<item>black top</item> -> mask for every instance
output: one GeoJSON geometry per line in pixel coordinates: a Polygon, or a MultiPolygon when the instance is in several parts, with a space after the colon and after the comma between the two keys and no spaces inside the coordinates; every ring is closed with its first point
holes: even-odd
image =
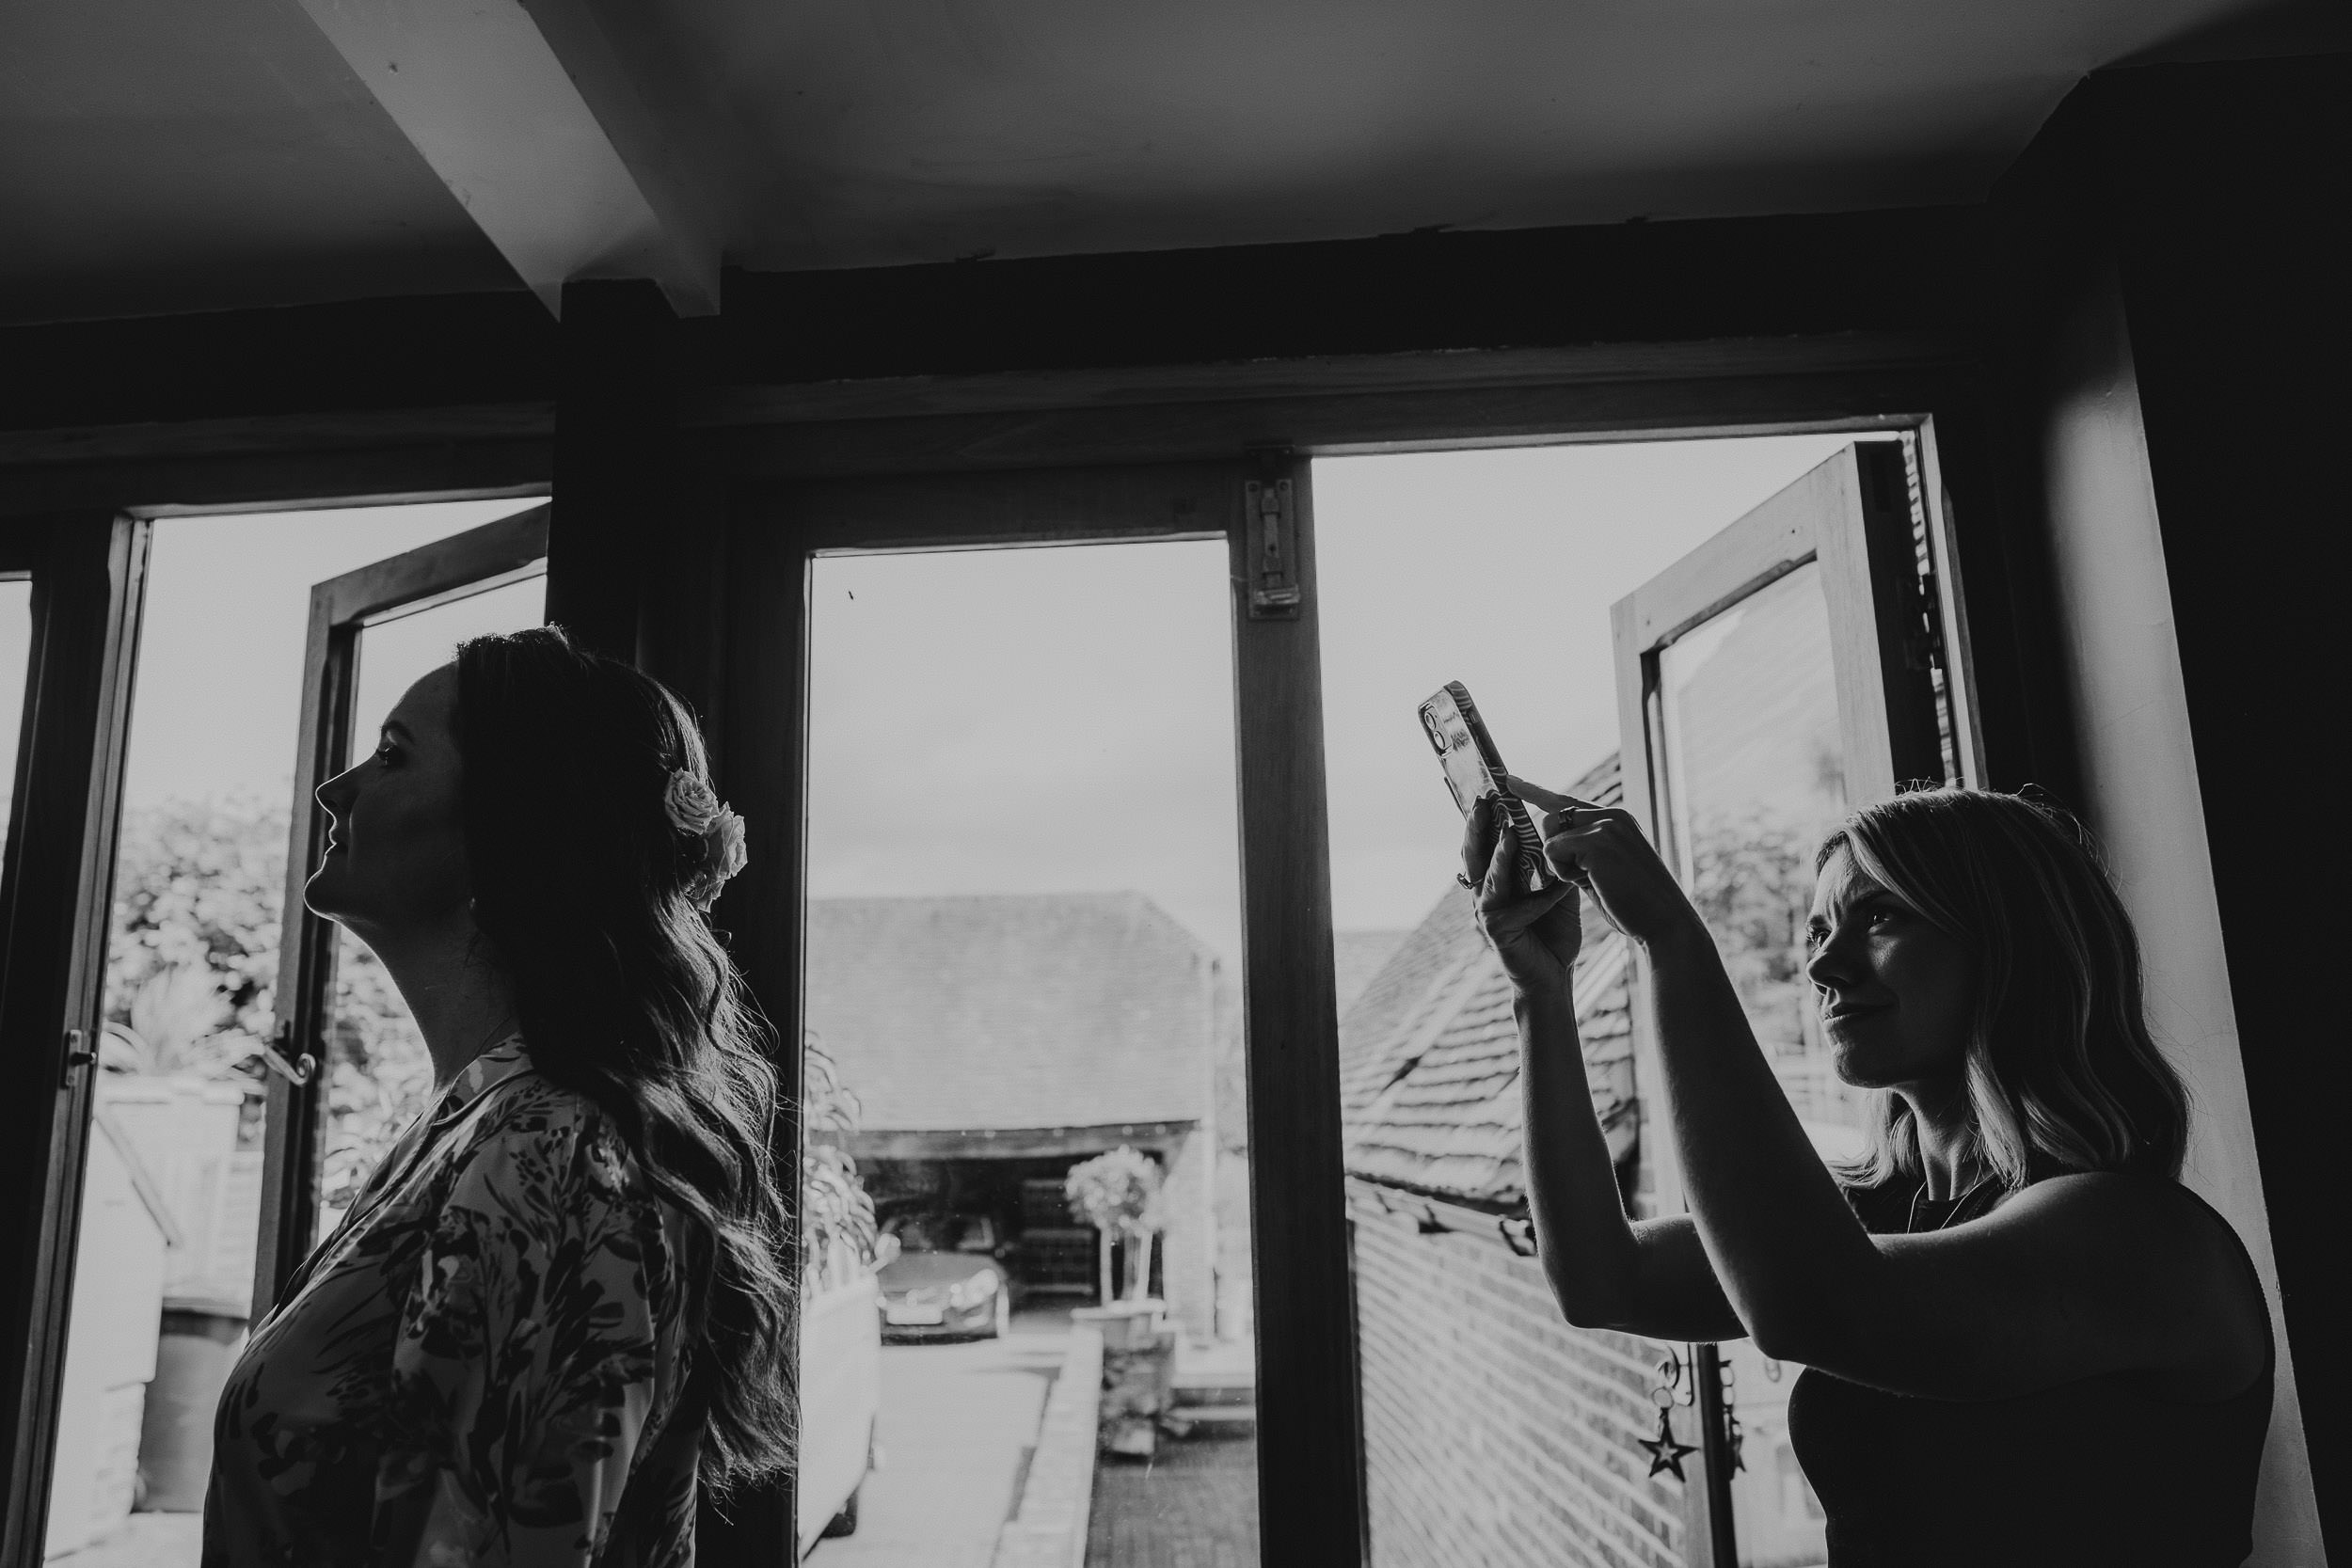
{"type": "MultiPolygon", "coordinates": [[[[1789,1440],[1825,1511],[1830,1568],[1929,1568],[1932,1565],[2131,1564],[2135,1568],[2235,1568],[2249,1556],[2255,1484],[2269,1418],[2275,1356],[2266,1318],[2263,1370],[2245,1390],[2217,1402],[2188,1403],[2154,1397],[2139,1373],[2101,1373],[2011,1400],[1960,1402],[1894,1395],[1808,1368],[1793,1386],[1788,1412],[1789,1440]]],[[[1898,1180],[1876,1189],[1848,1189],[1849,1201],[1872,1234],[1934,1229],[1989,1213],[2000,1193],[1991,1182],[1953,1205],[1922,1199],[1919,1186],[1898,1180]]]]}

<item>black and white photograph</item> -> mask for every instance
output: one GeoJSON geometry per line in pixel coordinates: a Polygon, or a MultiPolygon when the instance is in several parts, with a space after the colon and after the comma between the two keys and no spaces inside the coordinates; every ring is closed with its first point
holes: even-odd
{"type": "Polygon", "coordinates": [[[2319,1568],[2352,1561],[2352,1269],[2345,1266],[2340,736],[2352,161],[2352,11],[2324,0],[1075,4],[1069,0],[10,0],[0,11],[0,1568],[2319,1568]]]}

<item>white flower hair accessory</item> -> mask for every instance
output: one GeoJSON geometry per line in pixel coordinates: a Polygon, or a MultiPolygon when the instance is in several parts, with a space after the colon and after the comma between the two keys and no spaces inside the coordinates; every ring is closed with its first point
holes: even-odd
{"type": "Polygon", "coordinates": [[[747,861],[745,826],[741,817],[720,801],[704,779],[681,768],[671,772],[665,790],[664,807],[672,826],[682,834],[698,841],[698,863],[685,887],[686,895],[698,911],[708,912],[724,884],[742,869],[747,861]]]}
{"type": "Polygon", "coordinates": [[[665,793],[664,805],[671,823],[678,832],[692,838],[706,834],[723,808],[707,783],[697,775],[684,768],[670,771],[665,793]]]}

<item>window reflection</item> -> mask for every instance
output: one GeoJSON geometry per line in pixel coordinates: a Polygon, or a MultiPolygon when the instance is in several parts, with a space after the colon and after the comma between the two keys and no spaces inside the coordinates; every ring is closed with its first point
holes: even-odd
{"type": "MultiPolygon", "coordinates": [[[[1862,1151],[1860,1092],[1838,1081],[1804,970],[1804,932],[1814,889],[1814,850],[1847,810],[1844,757],[1832,658],[1830,623],[1818,563],[1806,562],[1746,596],[1660,651],[1659,667],[1670,829],[1684,881],[1714,938],[1761,1049],[1822,1158],[1849,1160],[1862,1151]]],[[[1722,1348],[1739,1450],[1732,1484],[1739,1558],[1744,1568],[1805,1568],[1825,1559],[1824,1515],[1788,1441],[1785,1410],[1798,1367],[1767,1361],[1744,1339],[1722,1348]]]]}
{"type": "Polygon", "coordinates": [[[1784,1088],[1825,1158],[1847,1159],[1860,1150],[1858,1092],[1837,1081],[1804,967],[1804,937],[1813,889],[1815,850],[1848,808],[1827,610],[1816,563],[1807,562],[1662,648],[1659,657],[1670,829],[1683,879],[1716,941],[1752,1026],[1784,1088]]]}

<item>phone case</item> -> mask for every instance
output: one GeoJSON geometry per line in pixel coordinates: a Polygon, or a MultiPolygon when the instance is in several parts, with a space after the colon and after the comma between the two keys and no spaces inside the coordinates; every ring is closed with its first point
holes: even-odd
{"type": "Polygon", "coordinates": [[[1509,831],[1519,843],[1523,886],[1533,892],[1558,881],[1543,854],[1541,838],[1523,803],[1505,789],[1502,782],[1506,769],[1466,687],[1461,682],[1450,682],[1420,705],[1419,714],[1424,731],[1438,753],[1444,776],[1461,812],[1467,816],[1479,798],[1491,794],[1497,800],[1509,831]]]}

